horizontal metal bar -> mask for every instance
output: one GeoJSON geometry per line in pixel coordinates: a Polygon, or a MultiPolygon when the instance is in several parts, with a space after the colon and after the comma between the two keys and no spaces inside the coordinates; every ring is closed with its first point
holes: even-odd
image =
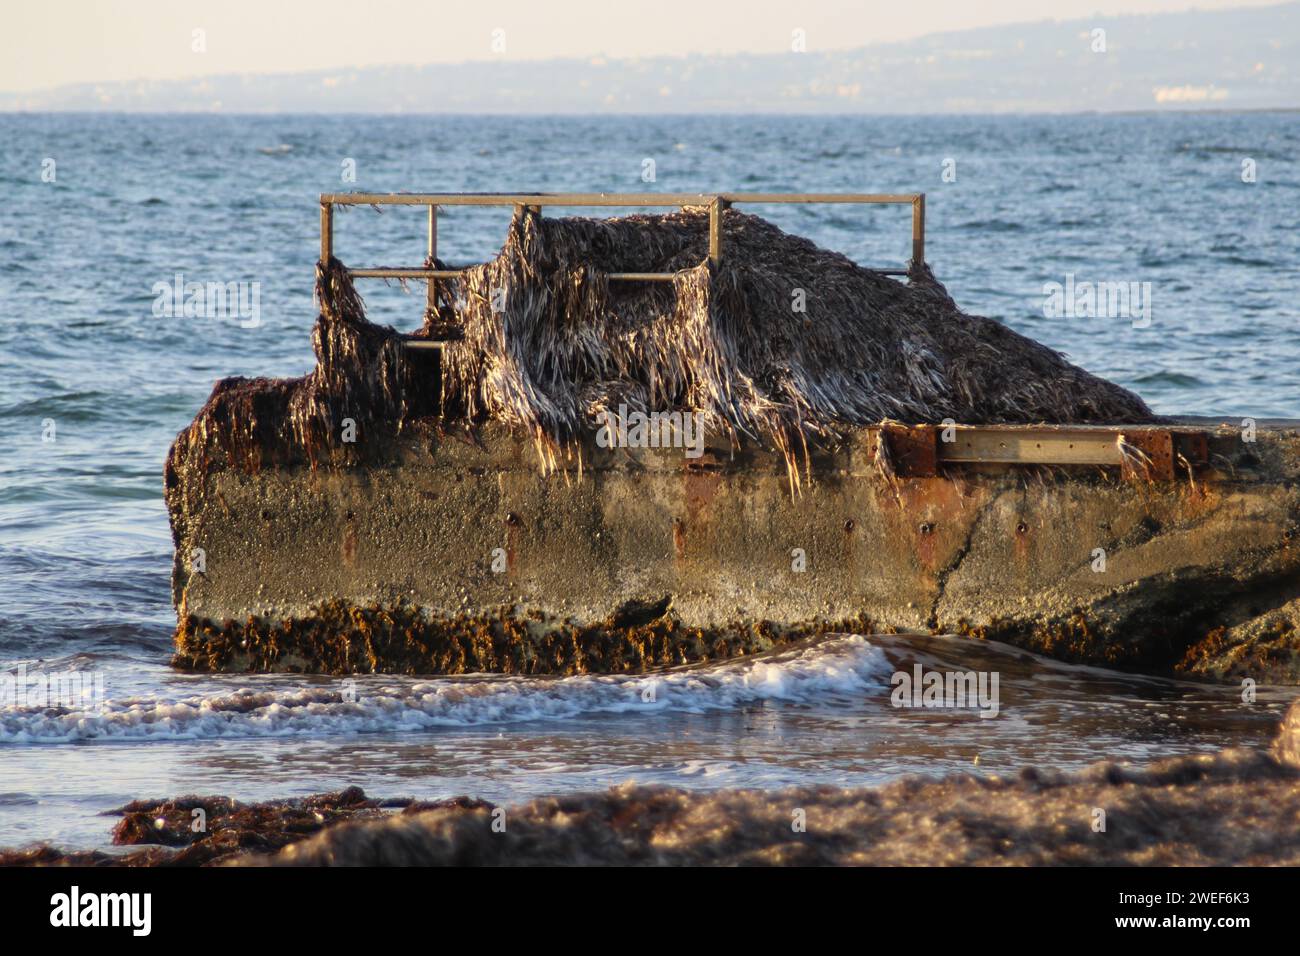
{"type": "Polygon", "coordinates": [[[402,345],[406,348],[420,350],[443,350],[448,343],[440,340],[403,340],[402,345]]]}
{"type": "Polygon", "coordinates": [[[1123,463],[1116,440],[1120,430],[1083,431],[1075,430],[1010,430],[999,428],[961,427],[954,429],[954,442],[939,441],[936,445],[940,461],[958,463],[1092,464],[1099,465],[1117,465],[1123,463]]]}
{"type": "MultiPolygon", "coordinates": [[[[472,267],[456,270],[432,270],[420,268],[380,267],[372,268],[348,269],[348,274],[354,278],[414,279],[445,279],[458,278],[472,267]]],[[[678,273],[638,273],[611,273],[606,277],[613,281],[672,281],[678,273]]],[[[885,275],[908,275],[907,270],[872,270],[885,275]]]]}
{"type": "MultiPolygon", "coordinates": [[[[461,276],[472,267],[467,267],[456,270],[433,270],[422,268],[379,267],[369,268],[348,269],[348,274],[354,278],[408,279],[453,279],[461,276]]],[[[608,279],[618,281],[672,281],[677,273],[610,273],[608,279]]]]}
{"type": "MultiPolygon", "coordinates": [[[[439,193],[358,193],[321,194],[321,256],[323,262],[332,256],[332,211],[334,205],[414,205],[428,208],[428,261],[436,261],[438,206],[526,207],[540,211],[544,207],[707,207],[710,212],[709,267],[716,269],[721,261],[721,211],[737,203],[774,204],[910,204],[913,208],[913,266],[924,261],[924,194],[804,193],[439,193]]],[[[428,282],[426,311],[435,310],[435,281],[441,279],[458,279],[472,266],[452,269],[381,267],[348,269],[349,277],[421,281],[428,282]]],[[[672,282],[678,273],[609,273],[611,281],[672,282]]],[[[889,276],[906,276],[909,270],[875,270],[889,276]]]]}
{"type": "Polygon", "coordinates": [[[800,193],[724,193],[702,194],[676,193],[642,193],[628,194],[606,193],[462,193],[439,194],[395,193],[341,193],[320,195],[320,203],[328,205],[512,206],[516,205],[593,207],[616,206],[642,206],[653,207],[706,206],[717,200],[732,203],[811,204],[839,203],[870,204],[912,204],[920,194],[800,193]]]}
{"type": "Polygon", "coordinates": [[[841,203],[864,204],[913,204],[921,194],[868,194],[846,193],[719,193],[718,198],[729,203],[786,204],[834,204],[841,203]]]}
{"type": "Polygon", "coordinates": [[[374,268],[349,269],[348,274],[355,278],[415,279],[441,279],[456,278],[462,275],[465,270],[433,270],[422,268],[397,268],[382,267],[374,268]]]}
{"type": "Polygon", "coordinates": [[[1120,466],[1127,477],[1168,480],[1183,476],[1189,469],[1209,464],[1208,437],[1204,431],[1178,430],[1153,426],[951,425],[909,426],[893,423],[869,427],[873,442],[887,437],[896,474],[915,477],[936,476],[940,465],[961,465],[1002,467],[1043,465],[1120,466]],[[1120,437],[1124,439],[1125,451],[1120,449],[1120,437]]]}

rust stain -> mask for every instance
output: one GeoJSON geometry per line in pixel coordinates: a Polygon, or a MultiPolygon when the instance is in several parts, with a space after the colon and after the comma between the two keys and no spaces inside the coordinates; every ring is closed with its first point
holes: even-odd
{"type": "Polygon", "coordinates": [[[341,549],[342,559],[345,565],[350,566],[354,565],[356,559],[357,549],[357,539],[355,526],[350,521],[345,527],[341,549]]]}
{"type": "Polygon", "coordinates": [[[506,573],[512,577],[517,571],[517,554],[519,542],[519,535],[523,526],[522,520],[516,512],[510,512],[505,517],[506,535],[506,573]]]}
{"type": "Polygon", "coordinates": [[[1023,564],[1028,562],[1031,550],[1031,529],[1029,523],[1024,516],[1017,515],[1016,522],[1012,529],[1012,533],[1014,553],[1018,562],[1023,564]]]}
{"type": "Polygon", "coordinates": [[[687,468],[684,473],[684,495],[688,517],[693,523],[708,518],[722,480],[722,474],[717,471],[687,468]]]}
{"type": "Polygon", "coordinates": [[[922,569],[932,572],[947,565],[965,544],[970,527],[978,512],[980,501],[972,497],[963,497],[962,487],[958,483],[942,477],[909,479],[899,483],[900,533],[910,536],[918,563],[922,569]]]}
{"type": "Polygon", "coordinates": [[[926,569],[933,570],[936,563],[937,536],[935,524],[930,521],[922,521],[917,524],[915,532],[915,549],[918,559],[926,569]]]}

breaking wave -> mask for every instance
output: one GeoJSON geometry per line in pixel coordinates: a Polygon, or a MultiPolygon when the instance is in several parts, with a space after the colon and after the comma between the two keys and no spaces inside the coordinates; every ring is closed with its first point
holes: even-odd
{"type": "Polygon", "coordinates": [[[198,695],[171,700],[142,698],[108,699],[98,709],[10,707],[0,710],[0,744],[67,743],[91,740],[128,741],[414,732],[441,727],[462,727],[578,718],[584,715],[725,710],[767,702],[807,703],[854,697],[883,690],[889,665],[884,654],[860,635],[836,635],[793,648],[749,659],[641,675],[592,675],[564,678],[535,678],[490,676],[421,679],[367,676],[264,690],[240,689],[224,695],[198,695]]]}

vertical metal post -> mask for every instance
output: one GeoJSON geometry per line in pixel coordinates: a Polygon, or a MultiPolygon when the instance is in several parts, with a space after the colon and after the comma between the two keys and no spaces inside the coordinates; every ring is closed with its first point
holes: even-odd
{"type": "Polygon", "coordinates": [[[912,247],[912,267],[916,268],[925,264],[925,193],[920,193],[913,200],[912,247]]]}
{"type": "Polygon", "coordinates": [[[715,270],[720,266],[721,258],[721,215],[724,205],[722,200],[716,197],[709,203],[709,258],[711,265],[715,270]]]}
{"type": "Polygon", "coordinates": [[[322,264],[326,264],[332,256],[333,235],[332,230],[333,214],[332,204],[322,201],[320,209],[320,259],[322,264]]]}
{"type": "MultiPolygon", "coordinates": [[[[436,269],[438,214],[437,206],[430,204],[428,208],[427,260],[429,269],[436,269]]],[[[427,279],[427,290],[426,317],[433,317],[436,313],[436,281],[432,276],[427,279]]]]}

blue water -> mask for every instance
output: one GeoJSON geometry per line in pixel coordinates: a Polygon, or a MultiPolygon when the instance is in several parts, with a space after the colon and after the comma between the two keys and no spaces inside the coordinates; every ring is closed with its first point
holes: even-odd
{"type": "MultiPolygon", "coordinates": [[[[1224,693],[1165,682],[1106,677],[1039,661],[1011,681],[1019,706],[995,721],[956,723],[943,733],[881,704],[888,679],[880,648],[897,664],[925,652],[966,660],[969,650],[878,639],[844,654],[824,649],[802,670],[778,661],[761,677],[731,675],[744,692],[703,692],[651,710],[618,704],[628,686],[391,681],[368,688],[388,716],[332,710],[311,696],[335,691],[319,678],[194,677],[169,671],[171,542],[160,488],[165,449],[223,375],[300,375],[313,365],[308,339],[321,191],[926,191],[928,260],[959,303],[1061,350],[1087,369],[1138,390],[1159,413],[1300,417],[1300,121],[1295,114],[883,118],[539,118],[128,116],[0,115],[0,673],[22,666],[102,672],[111,706],[97,715],[0,709],[0,847],[45,837],[84,846],[105,841],[110,822],[94,814],[132,798],[196,790],[259,798],[358,783],[377,793],[510,799],[637,778],[696,786],[870,782],[973,765],[998,773],[1035,759],[1071,767],[1102,756],[1140,757],[1264,739],[1273,703],[1245,715],[1224,693]],[[154,283],[186,280],[259,283],[261,324],[153,316],[154,283]],[[1150,327],[1122,318],[1045,318],[1043,284],[1076,280],[1151,283],[1150,327]],[[243,689],[269,695],[237,721],[212,716],[212,705],[243,689]],[[1257,182],[1242,182],[1242,160],[1256,162],[1257,182]],[[655,182],[642,182],[645,158],[655,160],[655,182]],[[944,160],[955,159],[956,181],[943,182],[944,160]],[[345,161],[355,161],[356,182],[342,181],[345,161]]],[[[907,209],[810,206],[753,210],[867,265],[901,267],[911,251],[907,209]]],[[[421,211],[357,209],[338,215],[336,253],[349,265],[417,265],[424,254],[421,211]]],[[[510,210],[443,211],[439,253],[450,262],[482,261],[500,246],[510,210]]],[[[423,296],[378,284],[364,288],[372,318],[409,329],[419,325],[423,296]]]]}

